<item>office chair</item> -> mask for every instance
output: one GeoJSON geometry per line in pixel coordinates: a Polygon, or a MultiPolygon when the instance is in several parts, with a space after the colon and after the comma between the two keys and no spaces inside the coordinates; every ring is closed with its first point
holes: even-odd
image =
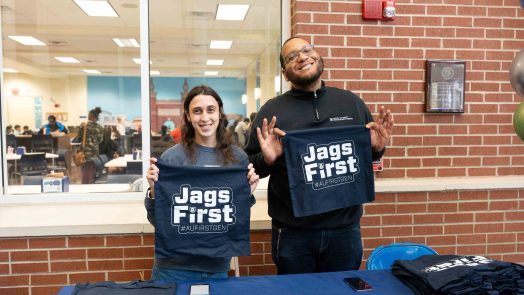
{"type": "Polygon", "coordinates": [[[127,163],[126,170],[126,174],[133,174],[142,175],[142,161],[128,161],[127,163]]]}
{"type": "Polygon", "coordinates": [[[23,184],[26,182],[23,178],[32,178],[39,179],[39,177],[31,177],[34,176],[45,176],[48,172],[47,161],[45,157],[45,153],[28,153],[21,155],[20,164],[20,170],[14,174],[20,177],[20,183],[23,184]]]}
{"type": "Polygon", "coordinates": [[[131,184],[140,179],[142,179],[142,161],[127,161],[126,174],[107,174],[107,177],[103,180],[109,183],[126,183],[131,184]]]}
{"type": "Polygon", "coordinates": [[[16,139],[15,135],[11,134],[7,134],[6,137],[6,146],[11,147],[14,149],[16,149],[16,139]]]}
{"type": "Polygon", "coordinates": [[[395,243],[388,245],[382,245],[373,250],[368,259],[366,265],[366,270],[389,269],[395,260],[403,259],[401,260],[412,260],[424,255],[439,255],[436,251],[430,247],[422,244],[412,243],[395,243]]]}
{"type": "Polygon", "coordinates": [[[133,150],[136,149],[142,149],[142,137],[141,133],[136,133],[138,134],[133,134],[131,140],[131,147],[133,150]]]}

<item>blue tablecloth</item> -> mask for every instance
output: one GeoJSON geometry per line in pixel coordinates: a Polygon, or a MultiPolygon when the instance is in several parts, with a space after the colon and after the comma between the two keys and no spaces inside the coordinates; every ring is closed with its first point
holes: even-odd
{"type": "MultiPolygon", "coordinates": [[[[189,288],[192,283],[208,283],[210,286],[210,294],[213,295],[282,295],[293,294],[310,295],[357,294],[407,295],[414,293],[392,274],[390,270],[370,270],[368,271],[353,271],[311,274],[270,276],[257,276],[222,279],[210,279],[178,284],[176,295],[185,295],[189,294],[189,288]],[[342,279],[347,277],[360,277],[369,283],[375,289],[371,291],[357,292],[351,289],[342,279]]],[[[58,295],[70,295],[73,290],[74,286],[67,286],[62,288],[58,295]]]]}

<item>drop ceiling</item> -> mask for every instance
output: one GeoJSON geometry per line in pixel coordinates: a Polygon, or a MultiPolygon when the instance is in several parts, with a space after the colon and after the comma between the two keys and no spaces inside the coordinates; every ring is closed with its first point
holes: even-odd
{"type": "MultiPolygon", "coordinates": [[[[97,69],[104,75],[139,75],[140,67],[131,60],[140,56],[140,48],[117,47],[112,38],[134,38],[139,41],[139,0],[108,0],[120,17],[115,18],[87,16],[72,0],[2,0],[2,20],[4,67],[16,69],[20,72],[43,77],[85,75],[84,69],[97,69]],[[24,46],[6,37],[9,35],[30,35],[44,42],[47,46],[24,46]],[[64,64],[55,59],[56,56],[70,56],[80,60],[79,64],[64,64]]],[[[227,1],[226,4],[251,4],[244,21],[215,20],[217,5],[224,2],[213,0],[151,0],[150,5],[150,34],[151,70],[159,71],[161,76],[202,76],[205,71],[219,71],[219,76],[243,78],[246,74],[246,69],[254,64],[259,56],[271,46],[277,46],[280,39],[280,0],[227,1]],[[217,50],[209,49],[210,40],[233,40],[233,46],[228,50],[217,50]],[[224,64],[220,66],[206,66],[207,59],[224,59],[224,64]]]]}

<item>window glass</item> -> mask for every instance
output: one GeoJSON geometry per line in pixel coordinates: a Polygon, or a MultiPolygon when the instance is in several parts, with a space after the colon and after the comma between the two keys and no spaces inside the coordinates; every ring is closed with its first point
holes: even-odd
{"type": "Polygon", "coordinates": [[[158,157],[166,149],[180,141],[180,128],[183,123],[183,101],[189,90],[195,86],[205,84],[216,90],[224,102],[224,109],[230,125],[229,129],[238,145],[244,146],[249,124],[245,124],[244,133],[238,128],[234,131],[237,124],[260,107],[260,100],[266,100],[275,96],[280,90],[280,72],[278,55],[280,46],[281,32],[280,22],[281,14],[280,0],[221,1],[199,0],[178,0],[176,1],[150,1],[150,12],[151,95],[150,102],[152,138],[151,145],[151,155],[158,157]]]}
{"type": "Polygon", "coordinates": [[[0,0],[1,5],[3,84],[1,91],[3,158],[1,171],[4,193],[9,195],[38,194],[44,188],[46,192],[60,192],[65,189],[72,193],[142,191],[142,153],[157,156],[179,140],[176,130],[183,122],[182,102],[187,92],[196,85],[206,84],[216,89],[224,101],[224,108],[231,126],[256,111],[264,101],[279,94],[281,82],[278,56],[281,37],[281,0],[232,1],[236,8],[245,12],[241,17],[223,15],[218,1],[210,0],[149,1],[150,51],[150,85],[149,94],[150,114],[143,115],[140,84],[140,0],[85,1],[81,0],[0,0]],[[142,132],[150,137],[151,146],[142,146],[142,132]],[[83,165],[76,155],[78,150],[83,150],[87,160],[83,165]],[[150,130],[142,130],[142,118],[149,120],[150,130]],[[88,2],[103,5],[89,11],[88,2]]]}
{"type": "Polygon", "coordinates": [[[140,132],[141,113],[140,100],[140,65],[134,62],[140,56],[139,37],[139,0],[113,1],[97,1],[98,7],[93,8],[85,5],[95,1],[69,0],[2,0],[3,74],[2,104],[3,128],[6,134],[5,151],[6,155],[2,170],[9,194],[52,192],[67,190],[71,193],[102,192],[117,192],[141,189],[136,179],[142,179],[141,162],[133,159],[133,150],[141,150],[141,140],[137,140],[135,134],[140,132]],[[83,166],[73,160],[76,151],[83,149],[87,160],[83,166]]]}

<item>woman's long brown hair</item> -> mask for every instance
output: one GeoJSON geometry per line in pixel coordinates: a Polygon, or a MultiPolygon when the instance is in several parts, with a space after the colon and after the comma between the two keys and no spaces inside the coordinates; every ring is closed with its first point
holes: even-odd
{"type": "Polygon", "coordinates": [[[214,97],[219,106],[219,121],[216,133],[216,148],[222,157],[219,157],[225,165],[235,162],[235,159],[233,154],[231,134],[227,130],[227,120],[223,108],[223,103],[219,95],[211,87],[204,85],[199,85],[191,89],[183,103],[184,111],[184,124],[181,129],[182,133],[181,142],[187,150],[190,160],[194,163],[196,162],[195,153],[195,130],[188,118],[189,114],[189,105],[193,98],[199,95],[208,95],[214,97]]]}

